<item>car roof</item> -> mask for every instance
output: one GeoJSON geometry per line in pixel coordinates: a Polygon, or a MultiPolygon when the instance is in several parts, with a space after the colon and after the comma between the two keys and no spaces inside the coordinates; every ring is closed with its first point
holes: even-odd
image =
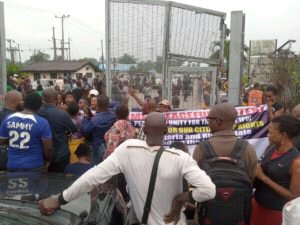
{"type": "MultiPolygon", "coordinates": [[[[57,173],[26,172],[2,172],[0,175],[0,200],[13,200],[31,202],[35,204],[40,200],[45,198],[50,197],[58,196],[61,192],[69,187],[77,178],[76,176],[57,173]]],[[[78,216],[84,211],[90,212],[90,203],[91,201],[89,196],[86,194],[81,197],[82,198],[77,199],[62,207],[65,210],[78,216]]]]}

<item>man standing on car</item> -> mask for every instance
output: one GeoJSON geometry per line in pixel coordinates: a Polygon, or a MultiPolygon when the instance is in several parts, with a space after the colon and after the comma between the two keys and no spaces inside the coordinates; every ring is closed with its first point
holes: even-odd
{"type": "MultiPolygon", "coordinates": [[[[100,164],[86,172],[57,198],[50,198],[39,201],[40,212],[44,215],[50,215],[63,204],[65,204],[92,190],[97,185],[104,183],[113,176],[122,172],[125,176],[133,205],[138,220],[141,221],[149,184],[150,176],[154,160],[158,150],[163,144],[164,135],[166,130],[166,120],[163,114],[154,112],[146,116],[144,129],[147,136],[145,141],[134,139],[130,139],[120,144],[109,157],[100,164]]],[[[185,225],[186,221],[182,211],[185,202],[204,201],[214,198],[215,194],[215,186],[207,175],[199,168],[194,160],[185,152],[173,148],[164,150],[158,165],[155,189],[153,193],[153,198],[147,225],[157,225],[171,223],[185,225]],[[182,187],[183,177],[195,188],[191,192],[183,192],[182,187]]]]}

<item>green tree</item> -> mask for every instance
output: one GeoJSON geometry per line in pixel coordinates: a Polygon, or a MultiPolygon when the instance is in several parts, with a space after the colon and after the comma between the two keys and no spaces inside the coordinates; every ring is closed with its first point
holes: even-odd
{"type": "Polygon", "coordinates": [[[270,83],[274,83],[279,87],[280,91],[280,99],[282,103],[286,108],[287,110],[291,111],[300,101],[300,78],[297,70],[300,64],[300,57],[293,52],[288,49],[280,51],[277,55],[272,56],[273,67],[272,74],[269,79],[270,83]]]}
{"type": "Polygon", "coordinates": [[[10,75],[19,74],[17,75],[21,74],[19,72],[23,66],[23,64],[19,63],[17,63],[13,64],[10,59],[6,59],[6,64],[7,76],[12,76],[10,75]]]}
{"type": "Polygon", "coordinates": [[[126,53],[124,55],[119,58],[118,63],[121,64],[136,64],[137,61],[135,57],[130,55],[126,53]]]}
{"type": "Polygon", "coordinates": [[[79,60],[84,61],[86,61],[91,63],[96,67],[98,68],[100,64],[101,63],[96,60],[98,59],[92,58],[88,58],[86,57],[79,60]]]}
{"type": "Polygon", "coordinates": [[[136,67],[132,66],[130,67],[128,72],[130,72],[128,73],[132,75],[136,73],[137,73],[137,71],[136,67]]]}
{"type": "Polygon", "coordinates": [[[29,64],[39,62],[45,61],[49,61],[50,57],[50,55],[42,52],[40,50],[37,52],[29,58],[30,59],[26,61],[25,64],[29,64]]]}
{"type": "Polygon", "coordinates": [[[21,64],[14,64],[10,63],[8,64],[7,65],[7,76],[11,76],[15,74],[19,74],[20,70],[21,70],[22,66],[21,64]]]}
{"type": "MultiPolygon", "coordinates": [[[[225,60],[224,66],[227,71],[229,68],[230,50],[230,40],[224,40],[224,62],[225,60]]],[[[220,58],[221,48],[221,42],[219,41],[215,42],[214,43],[214,51],[210,57],[210,59],[218,59],[220,58]]],[[[243,56],[244,66],[246,66],[248,61],[248,57],[247,57],[249,49],[248,46],[244,45],[243,52],[243,56]]]]}

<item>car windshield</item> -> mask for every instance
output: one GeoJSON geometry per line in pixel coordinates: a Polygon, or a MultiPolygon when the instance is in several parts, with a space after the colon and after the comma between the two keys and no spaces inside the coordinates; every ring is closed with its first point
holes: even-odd
{"type": "Polygon", "coordinates": [[[1,208],[0,209],[0,218],[1,224],[10,225],[53,225],[55,224],[44,221],[40,218],[28,215],[13,209],[1,208]]]}

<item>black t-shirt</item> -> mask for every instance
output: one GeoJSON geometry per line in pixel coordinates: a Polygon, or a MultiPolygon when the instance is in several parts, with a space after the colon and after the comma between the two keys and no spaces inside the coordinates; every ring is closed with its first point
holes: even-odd
{"type": "Polygon", "coordinates": [[[274,113],[278,111],[283,108],[282,104],[278,103],[280,102],[275,102],[272,106],[272,110],[274,113]]]}
{"type": "Polygon", "coordinates": [[[72,90],[72,93],[74,96],[77,103],[83,95],[83,90],[80,88],[76,88],[72,90]]]}
{"type": "Polygon", "coordinates": [[[296,136],[293,140],[293,146],[299,150],[300,152],[300,135],[296,136]]]}

